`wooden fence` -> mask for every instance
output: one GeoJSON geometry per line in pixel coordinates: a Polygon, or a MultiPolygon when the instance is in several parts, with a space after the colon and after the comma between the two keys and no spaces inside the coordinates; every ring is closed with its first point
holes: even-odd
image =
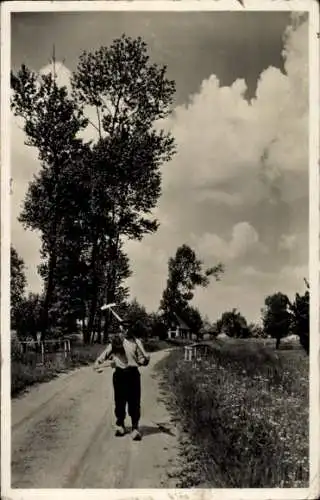
{"type": "Polygon", "coordinates": [[[205,359],[209,356],[212,351],[212,350],[208,344],[202,343],[195,343],[190,345],[186,345],[184,348],[184,353],[185,353],[184,357],[185,361],[200,361],[201,359],[205,359]]]}
{"type": "Polygon", "coordinates": [[[42,365],[55,361],[60,358],[61,359],[69,359],[72,353],[70,340],[66,339],[54,339],[56,340],[36,341],[19,341],[15,343],[15,349],[19,349],[21,355],[31,364],[42,365]]]}

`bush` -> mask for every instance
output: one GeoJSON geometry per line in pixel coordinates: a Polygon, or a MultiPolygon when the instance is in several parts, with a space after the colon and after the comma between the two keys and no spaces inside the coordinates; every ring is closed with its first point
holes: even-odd
{"type": "Polygon", "coordinates": [[[194,343],[193,341],[189,339],[179,338],[174,338],[172,339],[167,339],[166,341],[169,345],[181,347],[181,346],[188,345],[194,343]]]}
{"type": "Polygon", "coordinates": [[[91,345],[78,345],[72,346],[71,361],[74,366],[84,365],[88,365],[94,362],[98,356],[103,350],[105,346],[100,344],[95,344],[91,345]]]}
{"type": "MultiPolygon", "coordinates": [[[[195,364],[183,361],[183,352],[175,350],[158,366],[163,370],[164,382],[171,394],[170,402],[192,446],[189,461],[193,463],[193,472],[186,475],[181,471],[179,487],[192,487],[200,483],[209,484],[213,487],[236,488],[291,487],[306,487],[308,483],[308,362],[302,351],[294,353],[294,359],[290,359],[291,352],[284,352],[278,357],[271,350],[258,346],[245,345],[241,350],[222,343],[217,347],[212,347],[212,355],[208,360],[195,364]]],[[[182,455],[187,456],[185,446],[182,455]]]]}
{"type": "Polygon", "coordinates": [[[28,387],[35,384],[49,381],[56,376],[58,372],[55,368],[47,366],[37,366],[35,367],[31,364],[23,363],[20,361],[11,361],[11,396],[15,396],[17,395],[28,387]]]}
{"type": "Polygon", "coordinates": [[[160,340],[150,338],[143,341],[143,344],[147,352],[154,352],[159,351],[165,349],[166,349],[171,346],[170,345],[167,341],[159,339],[160,340]]]}

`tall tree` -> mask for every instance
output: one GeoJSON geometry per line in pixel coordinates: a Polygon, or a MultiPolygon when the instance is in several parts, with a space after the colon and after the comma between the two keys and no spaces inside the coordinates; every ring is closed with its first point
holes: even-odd
{"type": "Polygon", "coordinates": [[[37,341],[37,333],[41,331],[41,326],[42,306],[43,298],[40,294],[29,293],[28,297],[25,297],[22,301],[16,316],[16,325],[18,337],[21,339],[24,339],[28,337],[32,337],[34,341],[37,341]]]}
{"type": "Polygon", "coordinates": [[[136,329],[137,333],[140,337],[144,338],[151,335],[153,324],[152,320],[152,316],[146,311],[145,307],[140,304],[135,298],[127,305],[126,312],[126,318],[136,324],[136,329]]]}
{"type": "Polygon", "coordinates": [[[223,264],[219,264],[214,267],[205,269],[202,261],[197,258],[195,251],[191,249],[188,245],[184,244],[177,249],[175,257],[169,259],[168,266],[168,274],[167,285],[164,291],[160,305],[160,309],[163,313],[165,323],[169,326],[174,319],[174,313],[181,316],[194,296],[194,291],[197,286],[204,287],[208,286],[212,275],[218,282],[224,270],[223,264]]]}
{"type": "Polygon", "coordinates": [[[294,302],[290,304],[290,308],[292,315],[292,325],[294,334],[299,335],[300,343],[307,353],[309,355],[310,344],[309,346],[310,330],[310,313],[309,315],[310,300],[309,285],[306,281],[307,289],[303,295],[296,293],[294,302]]]}
{"type": "Polygon", "coordinates": [[[69,216],[74,197],[74,193],[77,187],[75,163],[83,159],[83,150],[82,143],[76,136],[87,124],[82,112],[73,99],[69,98],[65,87],[58,87],[54,74],[38,76],[23,65],[17,74],[11,74],[11,84],[13,91],[11,103],[14,114],[23,118],[25,131],[28,145],[37,148],[42,169],[29,186],[20,220],[26,228],[40,232],[42,240],[42,258],[48,262],[47,270],[46,289],[43,307],[43,336],[45,336],[48,327],[49,311],[55,287],[55,275],[58,258],[58,251],[61,241],[61,226],[65,218],[69,216]]]}
{"type": "Polygon", "coordinates": [[[10,290],[11,312],[11,317],[12,327],[16,328],[17,324],[17,317],[19,314],[19,309],[20,309],[24,299],[26,284],[25,270],[25,266],[24,262],[20,257],[17,252],[15,248],[11,245],[10,251],[11,255],[10,264],[10,270],[11,274],[10,279],[10,290]]]}
{"type": "MultiPolygon", "coordinates": [[[[154,124],[170,114],[174,91],[174,82],[166,78],[166,68],[150,63],[146,44],[139,38],[135,40],[122,36],[108,48],[104,47],[92,54],[83,53],[72,80],[73,94],[69,96],[66,89],[58,87],[54,74],[39,77],[24,66],[11,80],[13,89],[12,108],[15,114],[22,117],[29,145],[38,148],[42,169],[30,185],[20,219],[26,228],[40,231],[42,239],[42,260],[41,273],[45,282],[43,336],[48,329],[49,319],[53,322],[58,315],[56,309],[61,292],[69,287],[79,291],[79,296],[72,301],[72,307],[86,309],[89,317],[84,340],[89,341],[97,319],[102,290],[107,282],[106,301],[111,302],[127,290],[119,284],[118,269],[122,264],[122,242],[127,239],[141,239],[143,235],[157,230],[158,222],[151,214],[161,192],[161,164],[171,158],[174,152],[174,139],[154,124]],[[97,141],[85,145],[78,137],[79,132],[90,123],[97,129],[97,141]],[[93,123],[90,112],[86,118],[82,110],[94,107],[98,123],[93,123]],[[73,279],[66,265],[72,261],[73,279]]],[[[109,328],[105,322],[105,336],[109,328]]]]}
{"type": "MultiPolygon", "coordinates": [[[[150,63],[146,44],[140,37],[135,39],[123,36],[112,43],[110,47],[103,47],[92,53],[83,52],[72,80],[73,95],[80,106],[85,106],[95,110],[97,118],[95,126],[99,137],[92,150],[92,208],[90,225],[92,229],[92,242],[91,265],[94,287],[89,316],[89,331],[94,323],[98,302],[98,281],[100,261],[106,247],[111,258],[108,262],[108,286],[106,296],[107,302],[114,302],[117,263],[120,243],[123,239],[141,239],[145,233],[154,233],[158,227],[158,221],[150,216],[161,192],[161,180],[160,165],[164,162],[170,160],[174,152],[174,139],[154,125],[170,113],[175,89],[174,82],[166,78],[166,68],[150,63]]],[[[108,322],[106,322],[105,336],[107,336],[108,322]]]]}
{"type": "Polygon", "coordinates": [[[290,324],[291,320],[289,308],[290,303],[288,297],[284,294],[279,292],[269,296],[265,299],[265,307],[263,311],[263,323],[266,334],[276,339],[276,349],[278,349],[280,345],[281,339],[289,334],[290,324]]]}

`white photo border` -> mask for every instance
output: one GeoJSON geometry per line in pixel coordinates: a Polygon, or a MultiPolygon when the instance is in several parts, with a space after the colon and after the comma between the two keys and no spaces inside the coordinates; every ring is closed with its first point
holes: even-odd
{"type": "Polygon", "coordinates": [[[73,500],[82,500],[106,498],[113,500],[171,500],[251,499],[255,500],[270,499],[314,499],[320,496],[320,420],[319,416],[320,402],[319,363],[320,344],[319,317],[319,207],[319,105],[319,6],[317,0],[243,0],[244,6],[237,0],[204,0],[160,1],[156,0],[142,1],[83,1],[73,0],[71,1],[14,1],[4,2],[1,7],[1,178],[1,491],[2,498],[33,500],[63,498],[73,500]],[[249,11],[304,11],[309,13],[309,263],[310,299],[310,338],[312,346],[310,353],[310,411],[309,415],[310,439],[310,488],[236,489],[123,489],[119,490],[113,489],[11,489],[11,422],[10,355],[10,269],[10,117],[11,21],[11,12],[52,12],[131,11],[249,11]]]}

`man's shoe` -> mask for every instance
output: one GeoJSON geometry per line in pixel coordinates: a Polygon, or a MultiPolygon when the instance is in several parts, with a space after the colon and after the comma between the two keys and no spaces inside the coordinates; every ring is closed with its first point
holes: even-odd
{"type": "Polygon", "coordinates": [[[120,437],[125,435],[125,430],[124,426],[116,426],[116,429],[115,436],[120,437]]]}
{"type": "Polygon", "coordinates": [[[142,437],[139,431],[137,430],[139,429],[134,429],[132,432],[132,439],[135,441],[141,441],[142,437]]]}

